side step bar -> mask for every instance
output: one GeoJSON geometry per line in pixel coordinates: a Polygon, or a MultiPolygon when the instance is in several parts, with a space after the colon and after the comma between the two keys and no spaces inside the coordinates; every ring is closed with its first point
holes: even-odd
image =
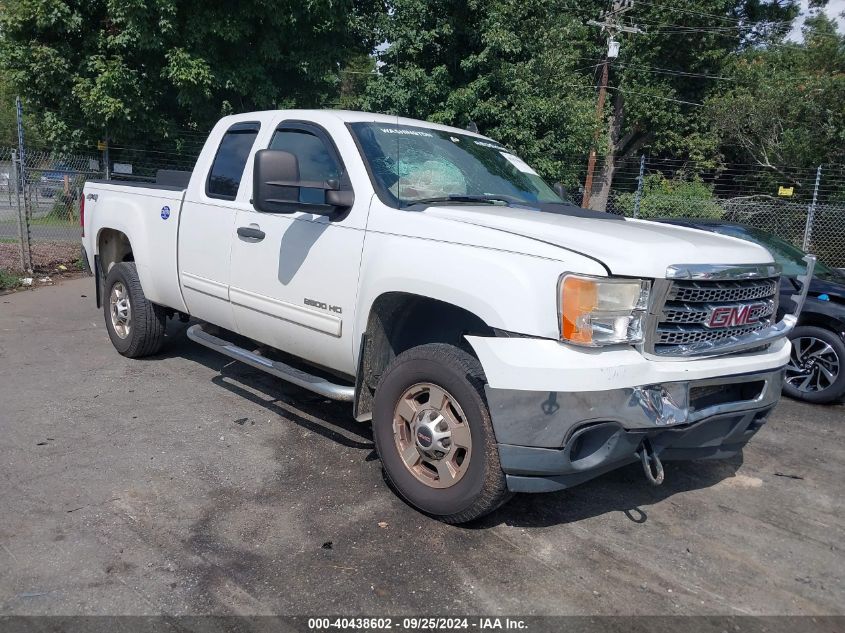
{"type": "Polygon", "coordinates": [[[203,324],[197,324],[188,328],[187,333],[188,338],[211,349],[296,385],[330,399],[350,402],[354,400],[355,390],[353,386],[338,385],[280,362],[268,359],[211,334],[204,330],[203,324]]]}

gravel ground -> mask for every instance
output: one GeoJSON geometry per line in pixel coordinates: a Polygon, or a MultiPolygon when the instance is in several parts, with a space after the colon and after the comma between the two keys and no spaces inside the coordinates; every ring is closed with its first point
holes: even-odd
{"type": "Polygon", "coordinates": [[[501,614],[842,615],[845,608],[845,517],[842,510],[845,407],[814,407],[784,400],[741,458],[720,462],[669,463],[665,485],[652,489],[633,465],[566,492],[519,497],[480,523],[462,528],[427,519],[404,504],[385,486],[368,427],[353,422],[348,406],[329,403],[192,344],[184,336],[184,324],[172,323],[165,352],[152,359],[131,361],[113,351],[93,299],[93,281],[88,277],[33,291],[0,297],[0,596],[1,614],[358,614],[501,614]]]}

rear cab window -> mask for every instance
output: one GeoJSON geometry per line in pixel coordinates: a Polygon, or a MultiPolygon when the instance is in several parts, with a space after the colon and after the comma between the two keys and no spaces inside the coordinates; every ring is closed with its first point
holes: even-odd
{"type": "Polygon", "coordinates": [[[260,122],[241,122],[233,125],[224,133],[211,167],[206,184],[206,193],[208,197],[231,201],[235,200],[245,167],[254,143],[260,129],[260,122]]]}

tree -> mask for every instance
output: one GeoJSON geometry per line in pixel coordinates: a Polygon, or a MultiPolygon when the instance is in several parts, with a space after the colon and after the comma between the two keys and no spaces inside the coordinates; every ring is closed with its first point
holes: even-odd
{"type": "Polygon", "coordinates": [[[372,80],[359,104],[364,108],[463,126],[473,121],[483,133],[515,148],[547,178],[566,180],[569,185],[577,183],[578,162],[572,156],[583,156],[589,148],[594,100],[590,77],[576,70],[592,64],[581,57],[587,51],[594,53],[585,22],[592,9],[573,9],[569,2],[534,0],[473,0],[457,3],[446,0],[394,0],[379,25],[380,38],[388,45],[379,55],[379,74],[372,80]]]}
{"type": "Polygon", "coordinates": [[[371,50],[374,43],[365,24],[378,6],[376,0],[315,0],[309,3],[262,0],[243,0],[235,4],[218,0],[92,0],[81,2],[66,0],[4,0],[0,20],[0,64],[13,88],[41,112],[43,132],[51,141],[77,145],[107,136],[127,144],[161,143],[166,138],[176,143],[179,129],[207,130],[219,116],[238,111],[296,106],[319,106],[337,93],[339,83],[338,70],[350,56],[371,50]]]}
{"type": "MultiPolygon", "coordinates": [[[[5,150],[18,147],[18,135],[16,109],[16,92],[11,86],[4,73],[0,69],[0,149],[5,150]]],[[[40,135],[37,123],[31,113],[24,112],[24,125],[27,135],[27,141],[40,142],[40,135]]],[[[0,157],[0,161],[5,161],[9,159],[8,155],[0,157]]]]}
{"type": "Polygon", "coordinates": [[[610,87],[612,104],[607,122],[603,164],[594,184],[590,206],[595,209],[606,209],[615,171],[618,164],[648,146],[653,154],[666,154],[709,160],[717,158],[720,139],[712,134],[699,111],[701,102],[724,80],[723,67],[732,54],[743,49],[780,42],[790,30],[792,20],[798,13],[798,3],[793,0],[776,0],[768,4],[757,0],[695,0],[655,3],[651,2],[635,3],[629,19],[645,30],[644,34],[625,38],[619,59],[612,64],[610,87]]]}
{"type": "MultiPolygon", "coordinates": [[[[790,43],[772,47],[748,50],[733,58],[727,71],[734,81],[708,99],[706,113],[708,124],[720,140],[731,160],[752,163],[772,171],[798,185],[813,185],[791,174],[785,173],[781,166],[813,168],[821,163],[845,163],[845,35],[837,34],[835,24],[821,13],[805,21],[803,44],[790,43]]],[[[804,172],[812,175],[812,168],[804,172]]]]}
{"type": "MultiPolygon", "coordinates": [[[[387,44],[379,57],[379,74],[369,85],[361,104],[365,107],[462,126],[473,120],[482,131],[514,147],[549,178],[577,182],[596,127],[594,111],[598,67],[606,52],[606,36],[587,23],[609,7],[606,1],[474,0],[456,4],[442,0],[394,0],[379,25],[380,38],[387,44]]],[[[724,64],[734,51],[775,41],[785,36],[797,11],[797,0],[672,0],[668,2],[636,2],[628,20],[646,29],[646,34],[624,38],[621,57],[611,65],[608,117],[601,122],[603,165],[593,187],[594,208],[605,208],[617,164],[648,146],[653,153],[716,159],[720,140],[710,132],[699,105],[718,85],[724,64]]]]}

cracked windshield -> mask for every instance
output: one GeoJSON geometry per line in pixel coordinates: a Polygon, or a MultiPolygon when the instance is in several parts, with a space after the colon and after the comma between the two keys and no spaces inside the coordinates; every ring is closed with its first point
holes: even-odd
{"type": "Polygon", "coordinates": [[[482,138],[423,127],[378,123],[353,123],[351,127],[371,171],[375,186],[383,200],[401,208],[423,203],[477,203],[531,205],[563,202],[530,166],[503,146],[482,138]]]}

